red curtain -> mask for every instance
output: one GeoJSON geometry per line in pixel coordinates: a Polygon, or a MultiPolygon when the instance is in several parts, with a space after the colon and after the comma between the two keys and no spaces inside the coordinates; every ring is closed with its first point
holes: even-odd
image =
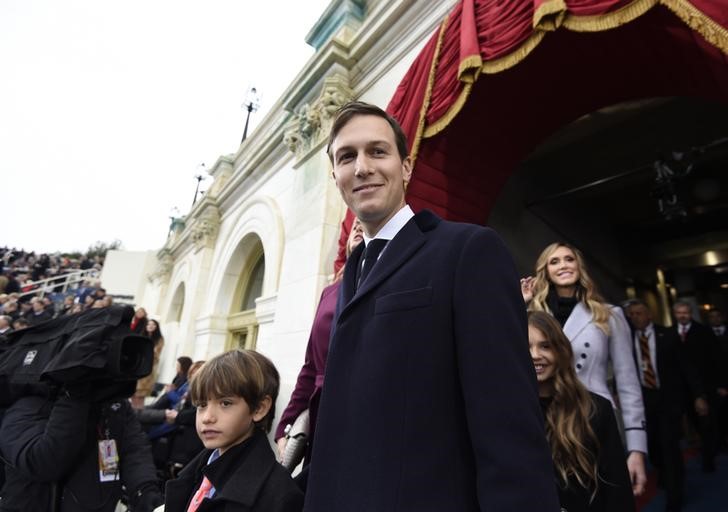
{"type": "MultiPolygon", "coordinates": [[[[728,0],[461,0],[433,35],[401,81],[386,110],[401,123],[410,143],[410,154],[416,162],[407,200],[416,211],[426,207],[449,219],[483,223],[509,174],[523,157],[552,132],[582,115],[621,101],[657,96],[690,95],[728,101],[728,0]]],[[[353,216],[349,214],[343,223],[338,265],[342,264],[346,237],[353,216]]]]}
{"type": "Polygon", "coordinates": [[[448,218],[482,223],[508,174],[532,147],[557,128],[590,111],[631,98],[687,94],[726,100],[728,65],[728,0],[463,0],[458,3],[418,57],[396,91],[387,109],[401,123],[412,144],[411,155],[417,159],[407,199],[415,209],[429,208],[448,218]],[[646,76],[648,68],[659,74],[651,78],[646,76]],[[430,67],[429,81],[421,76],[430,67]],[[668,88],[659,80],[668,80],[668,88]]]}

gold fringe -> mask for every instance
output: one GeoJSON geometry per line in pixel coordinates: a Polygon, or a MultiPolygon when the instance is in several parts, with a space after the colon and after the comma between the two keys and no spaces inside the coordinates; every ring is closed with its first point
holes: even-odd
{"type": "Polygon", "coordinates": [[[459,65],[458,76],[459,80],[466,83],[474,83],[477,79],[480,73],[480,69],[483,63],[481,56],[479,54],[469,56],[462,60],[459,65]]]}
{"type": "Polygon", "coordinates": [[[451,106],[445,114],[435,122],[426,128],[423,135],[424,138],[429,138],[439,133],[446,128],[457,115],[465,104],[468,98],[473,85],[472,83],[465,83],[463,89],[455,102],[451,106]]]}
{"type": "Polygon", "coordinates": [[[533,16],[532,26],[535,30],[548,31],[554,31],[561,26],[566,14],[567,8],[564,0],[547,0],[538,7],[533,16]]]}
{"type": "Polygon", "coordinates": [[[446,16],[441,24],[440,30],[430,69],[428,80],[422,106],[421,107],[419,120],[410,154],[411,165],[413,169],[415,164],[421,141],[425,130],[426,116],[431,100],[432,90],[433,92],[437,67],[439,63],[441,49],[449,19],[449,16],[446,16]]]}
{"type": "Polygon", "coordinates": [[[699,33],[711,44],[720,49],[723,53],[728,54],[728,30],[700,11],[688,1],[684,0],[660,0],[660,3],[670,10],[692,29],[699,33]]]}
{"type": "Polygon", "coordinates": [[[593,32],[609,30],[616,28],[632,21],[644,14],[660,2],[658,0],[637,0],[615,11],[603,14],[591,16],[577,16],[569,15],[564,19],[563,26],[568,29],[577,32],[593,32]]]}
{"type": "MultiPolygon", "coordinates": [[[[493,74],[509,69],[525,59],[542,40],[546,31],[552,30],[550,23],[578,32],[592,32],[610,30],[630,22],[644,14],[658,4],[664,5],[692,29],[700,34],[711,44],[728,55],[728,30],[699,10],[687,0],[637,0],[615,11],[605,14],[593,16],[576,16],[563,14],[551,20],[543,20],[546,16],[558,12],[564,0],[550,0],[540,6],[534,15],[534,33],[515,50],[503,57],[490,61],[483,62],[480,71],[486,74],[493,74]]],[[[471,55],[460,63],[459,74],[463,77],[464,87],[457,99],[443,116],[425,129],[423,134],[417,141],[417,149],[421,138],[429,138],[443,131],[457,115],[465,104],[478,75],[472,75],[467,69],[476,62],[475,57],[471,55]],[[472,81],[467,80],[472,77],[472,81]]]]}
{"type": "Polygon", "coordinates": [[[514,66],[526,58],[539,44],[545,35],[545,32],[539,31],[534,31],[519,47],[507,55],[494,60],[484,62],[482,68],[482,72],[486,74],[494,74],[510,68],[514,66]]]}

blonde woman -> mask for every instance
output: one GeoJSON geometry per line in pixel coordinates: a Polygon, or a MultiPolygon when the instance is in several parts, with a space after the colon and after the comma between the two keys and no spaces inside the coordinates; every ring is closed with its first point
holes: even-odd
{"type": "Polygon", "coordinates": [[[641,495],[646,485],[645,457],[647,446],[644,411],[639,380],[632,352],[630,331],[621,309],[608,304],[599,296],[585,266],[583,257],[577,249],[565,243],[553,243],[544,249],[537,261],[535,276],[521,279],[522,293],[530,311],[544,311],[554,316],[562,327],[571,344],[574,354],[574,365],[577,377],[588,390],[609,400],[615,405],[607,384],[607,369],[610,361],[613,367],[628,452],[627,463],[634,494],[641,495]]]}
{"type": "Polygon", "coordinates": [[[545,419],[546,434],[550,445],[558,484],[559,498],[562,509],[570,512],[635,511],[635,504],[625,460],[622,454],[624,450],[610,402],[598,395],[589,392],[579,381],[574,370],[571,344],[554,318],[546,312],[536,311],[528,314],[529,348],[537,376],[539,396],[545,419]]]}

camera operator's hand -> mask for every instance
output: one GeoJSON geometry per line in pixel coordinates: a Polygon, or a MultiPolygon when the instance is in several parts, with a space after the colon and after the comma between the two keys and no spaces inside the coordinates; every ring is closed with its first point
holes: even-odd
{"type": "Polygon", "coordinates": [[[155,483],[150,482],[141,486],[137,491],[130,496],[129,511],[132,512],[153,512],[155,508],[156,508],[164,503],[162,495],[158,487],[155,483]]]}

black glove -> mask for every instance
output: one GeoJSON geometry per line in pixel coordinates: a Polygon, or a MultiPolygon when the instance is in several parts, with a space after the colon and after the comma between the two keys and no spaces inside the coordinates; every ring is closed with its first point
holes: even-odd
{"type": "Polygon", "coordinates": [[[129,497],[129,512],[153,512],[153,510],[164,503],[162,495],[156,484],[149,482],[151,483],[144,484],[135,492],[129,497]]]}

